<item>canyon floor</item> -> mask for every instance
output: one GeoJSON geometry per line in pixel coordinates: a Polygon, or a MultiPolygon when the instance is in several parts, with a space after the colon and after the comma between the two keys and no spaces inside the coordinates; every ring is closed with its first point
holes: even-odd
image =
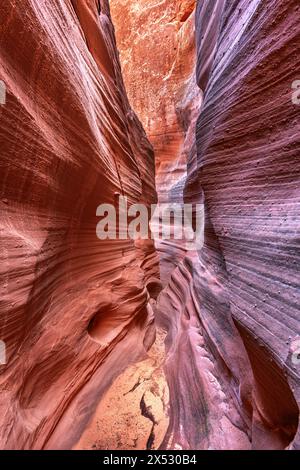
{"type": "Polygon", "coordinates": [[[96,410],[92,420],[87,427],[78,443],[74,446],[74,450],[119,450],[158,449],[166,433],[169,422],[168,414],[169,394],[167,383],[163,368],[165,357],[165,333],[158,328],[156,334],[156,340],[148,352],[148,357],[144,360],[136,363],[128,368],[115,380],[102,399],[96,410]]]}

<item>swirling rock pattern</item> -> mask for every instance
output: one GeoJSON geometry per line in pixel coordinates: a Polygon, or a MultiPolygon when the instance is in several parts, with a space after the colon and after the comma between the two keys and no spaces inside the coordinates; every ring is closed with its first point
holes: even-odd
{"type": "MultiPolygon", "coordinates": [[[[155,309],[158,322],[167,331],[165,368],[170,390],[170,422],[162,448],[235,449],[299,448],[299,367],[292,362],[293,345],[299,334],[298,227],[299,179],[298,150],[298,108],[291,103],[291,83],[298,78],[299,34],[299,7],[296,1],[224,0],[198,1],[195,15],[197,50],[196,79],[203,101],[197,125],[196,152],[193,136],[194,117],[188,121],[192,138],[186,141],[185,160],[177,126],[174,139],[164,139],[174,131],[172,104],[178,109],[184,102],[184,92],[174,98],[174,82],[177,90],[186,90],[193,73],[194,59],[187,54],[181,58],[188,68],[184,74],[176,73],[176,66],[165,76],[172,53],[168,43],[170,36],[164,38],[159,25],[167,23],[166,33],[173,27],[174,13],[183,2],[135,2],[130,13],[131,27],[127,35],[118,20],[118,7],[116,1],[113,10],[125,79],[132,105],[137,109],[156,151],[157,189],[161,200],[205,202],[205,246],[199,253],[185,253],[179,245],[158,245],[164,290],[160,295],[155,309]],[[159,54],[154,43],[168,56],[162,65],[152,57],[159,54]],[[148,21],[153,25],[150,33],[147,27],[148,21]],[[164,132],[154,131],[155,126],[164,132]]],[[[186,41],[192,43],[193,28],[187,32],[186,41]]],[[[123,0],[123,12],[129,9],[128,2],[123,0]]]]}
{"type": "Polygon", "coordinates": [[[156,254],[152,242],[100,241],[96,238],[96,207],[103,202],[114,203],[119,193],[127,196],[130,202],[156,202],[153,150],[125,94],[108,0],[22,0],[9,0],[0,5],[1,77],[7,89],[5,104],[1,106],[1,170],[0,177],[1,233],[1,299],[0,338],[7,347],[7,365],[0,365],[0,448],[48,449],[89,447],[95,437],[98,449],[114,443],[114,433],[93,434],[100,419],[108,428],[112,421],[110,404],[120,402],[118,394],[132,393],[140,414],[127,438],[123,432],[136,409],[122,410],[119,424],[121,448],[152,447],[179,449],[300,449],[299,413],[300,377],[296,343],[299,339],[299,157],[299,107],[292,103],[292,82],[299,78],[299,0],[110,0],[128,95],[155,149],[157,193],[160,201],[205,203],[205,243],[201,251],[187,251],[183,243],[157,242],[163,288],[155,303],[159,286],[156,254]],[[145,359],[145,352],[154,341],[153,309],[161,332],[152,357],[145,359]],[[160,345],[166,334],[164,355],[160,345]],[[129,363],[146,359],[128,369],[129,363]]]}
{"type": "Polygon", "coordinates": [[[228,281],[226,290],[230,304],[230,311],[245,345],[251,364],[254,378],[252,390],[252,444],[254,448],[299,447],[298,415],[299,411],[299,368],[291,362],[289,349],[300,328],[299,313],[298,237],[299,169],[298,151],[299,108],[293,105],[291,98],[291,85],[299,73],[297,66],[299,53],[299,6],[297,1],[252,1],[230,2],[214,1],[214,22],[220,26],[213,45],[206,14],[207,5],[199,2],[197,20],[199,62],[209,64],[206,78],[202,76],[201,65],[198,70],[198,82],[204,86],[204,101],[197,127],[197,158],[191,165],[189,180],[192,188],[194,181],[199,181],[205,194],[206,208],[215,232],[228,281]]]}
{"type": "Polygon", "coordinates": [[[146,285],[156,280],[158,273],[155,251],[152,242],[135,247],[131,240],[108,240],[100,242],[96,236],[96,209],[100,203],[114,203],[117,193],[126,195],[129,201],[150,204],[156,201],[153,151],[137,118],[129,106],[122,79],[107,0],[23,0],[7,0],[0,5],[0,45],[1,78],[7,87],[6,104],[0,107],[1,143],[0,199],[1,213],[1,299],[0,338],[6,344],[7,364],[0,366],[0,447],[7,449],[71,448],[80,436],[101,396],[118,373],[131,362],[143,357],[153,335],[153,316],[146,285]]]}

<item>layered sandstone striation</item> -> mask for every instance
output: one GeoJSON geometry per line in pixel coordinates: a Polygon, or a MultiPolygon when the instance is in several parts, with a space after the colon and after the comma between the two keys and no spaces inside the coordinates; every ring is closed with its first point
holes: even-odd
{"type": "MultiPolygon", "coordinates": [[[[229,304],[228,315],[231,315],[245,346],[252,369],[243,371],[249,377],[253,375],[251,389],[251,439],[253,448],[299,448],[299,366],[292,358],[293,344],[300,332],[299,309],[298,241],[299,167],[298,151],[299,109],[292,104],[291,93],[292,82],[297,78],[300,33],[298,24],[299,6],[297,1],[239,1],[234,5],[228,1],[217,1],[198,3],[197,20],[199,65],[197,79],[204,92],[204,101],[197,127],[197,158],[191,162],[186,193],[193,190],[193,185],[199,182],[205,195],[206,212],[210,219],[218,246],[213,251],[223,257],[219,267],[226,278],[225,289],[229,304]],[[217,31],[211,30],[213,24],[217,31]]],[[[210,308],[217,316],[218,304],[214,304],[210,298],[210,308]]],[[[212,247],[212,240],[207,231],[206,245],[212,247]]],[[[231,366],[236,362],[232,356],[230,362],[231,366]]],[[[222,339],[222,327],[219,334],[222,339]]]]}
{"type": "Polygon", "coordinates": [[[0,337],[7,350],[7,365],[0,365],[0,447],[8,449],[103,448],[122,449],[299,449],[300,371],[294,348],[300,334],[299,307],[299,158],[299,108],[292,103],[291,83],[299,77],[299,6],[297,0],[110,0],[112,21],[107,0],[23,0],[9,0],[0,6],[1,77],[7,88],[6,104],[0,107],[1,157],[0,196],[1,216],[1,298],[0,337]],[[156,203],[155,172],[158,201],[205,205],[204,247],[189,251],[184,240],[155,241],[160,260],[160,282],[158,278],[158,260],[152,241],[108,240],[100,242],[96,236],[96,209],[101,202],[115,204],[121,194],[130,202],[156,203]],[[112,23],[114,23],[128,100],[125,91],[112,23]],[[155,339],[154,314],[158,333],[149,355],[145,356],[155,339]]]}
{"type": "Polygon", "coordinates": [[[1,208],[1,298],[0,339],[5,342],[8,364],[0,366],[0,447],[7,449],[71,448],[77,441],[96,408],[101,396],[119,373],[131,362],[142,358],[154,339],[153,318],[147,287],[155,282],[158,274],[156,257],[152,241],[136,246],[132,240],[99,240],[96,236],[96,211],[99,204],[106,203],[114,204],[118,194],[127,196],[129,203],[142,202],[148,205],[156,201],[153,150],[136,116],[129,106],[121,74],[107,0],[46,0],[7,0],[0,5],[1,77],[6,86],[6,104],[0,107],[1,142],[0,204],[1,208]]]}
{"type": "MultiPolygon", "coordinates": [[[[195,67],[196,56],[195,45],[195,0],[164,0],[160,2],[153,0],[111,0],[111,10],[115,28],[124,81],[130,102],[142,122],[148,137],[154,148],[156,172],[156,187],[160,203],[183,202],[183,191],[186,175],[187,161],[193,158],[196,151],[195,140],[195,127],[201,103],[201,93],[196,84],[195,67]]],[[[160,256],[161,280],[164,285],[168,280],[172,271],[185,254],[184,246],[167,241],[161,242],[157,240],[156,246],[160,256]]]]}
{"type": "Polygon", "coordinates": [[[291,103],[291,83],[297,79],[297,58],[299,35],[297,2],[246,0],[234,2],[224,0],[198,1],[196,13],[187,10],[182,23],[177,15],[181,8],[195,2],[111,1],[124,77],[131,103],[139,115],[156,152],[157,188],[161,201],[205,203],[205,244],[200,252],[186,252],[179,243],[158,243],[162,278],[165,287],[159,297],[155,310],[157,320],[167,333],[165,370],[170,390],[169,425],[162,448],[237,449],[299,448],[299,367],[291,357],[300,331],[297,235],[299,191],[299,167],[296,156],[299,146],[297,138],[299,109],[291,103]],[[197,93],[193,80],[194,61],[193,28],[194,13],[196,22],[197,57],[196,69],[197,93]],[[196,141],[194,135],[195,113],[186,113],[186,96],[195,96],[188,108],[199,114],[196,141]],[[199,99],[203,94],[203,103],[199,112],[199,99]]]}

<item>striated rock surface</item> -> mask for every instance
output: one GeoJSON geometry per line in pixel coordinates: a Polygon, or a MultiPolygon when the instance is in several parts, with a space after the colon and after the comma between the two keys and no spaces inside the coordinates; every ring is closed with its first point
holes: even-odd
{"type": "Polygon", "coordinates": [[[131,362],[143,358],[153,339],[153,315],[147,287],[157,279],[157,260],[152,242],[137,246],[130,240],[100,241],[96,236],[96,209],[100,203],[114,203],[117,194],[127,195],[129,201],[150,204],[156,201],[153,152],[140,123],[129,106],[122,79],[107,0],[23,0],[7,0],[0,5],[0,47],[1,79],[6,85],[6,104],[0,107],[1,163],[0,181],[1,293],[0,338],[6,345],[7,364],[0,366],[0,447],[7,449],[30,449],[71,448],[82,434],[102,395],[117,375],[131,362]]]}
{"type": "MultiPolygon", "coordinates": [[[[197,158],[190,162],[189,183],[186,188],[187,196],[196,182],[200,183],[205,195],[206,211],[210,218],[218,245],[218,251],[223,258],[222,269],[227,278],[226,293],[230,306],[229,312],[234,320],[247,351],[253,375],[252,394],[252,425],[251,432],[253,448],[268,448],[299,447],[299,366],[291,361],[291,351],[300,329],[299,306],[299,275],[298,271],[299,241],[297,235],[299,224],[299,138],[299,107],[292,104],[291,87],[299,72],[297,58],[299,54],[299,6],[297,1],[256,1],[222,2],[198,3],[197,21],[199,66],[197,79],[204,92],[204,101],[197,127],[197,158]],[[218,33],[211,34],[212,23],[218,26],[218,33]]],[[[207,231],[206,244],[212,246],[211,237],[207,231]]],[[[210,308],[215,310],[219,306],[210,301],[210,308]]]]}
{"type": "MultiPolygon", "coordinates": [[[[123,75],[130,102],[143,124],[148,137],[154,148],[156,172],[156,186],[159,202],[183,202],[183,191],[186,175],[187,160],[196,152],[195,139],[195,127],[201,102],[201,93],[196,84],[195,69],[196,52],[195,47],[195,0],[164,0],[160,2],[153,0],[111,0],[111,10],[115,28],[123,75]]],[[[162,242],[158,240],[156,246],[160,256],[161,283],[166,284],[172,271],[185,254],[184,246],[170,241],[162,242]]]]}
{"type": "Polygon", "coordinates": [[[205,204],[204,247],[199,251],[188,251],[184,241],[155,241],[160,258],[160,277],[163,289],[159,295],[158,265],[153,243],[122,240],[100,242],[96,237],[96,207],[103,202],[115,204],[121,194],[133,202],[155,203],[153,150],[126,97],[107,0],[23,0],[9,0],[0,7],[0,77],[7,89],[6,103],[0,107],[1,163],[0,183],[1,229],[0,339],[6,347],[7,365],[0,365],[0,447],[8,449],[94,448],[131,449],[139,448],[206,449],[299,449],[299,410],[300,394],[299,347],[300,329],[299,306],[299,107],[292,103],[292,81],[299,79],[299,5],[297,0],[110,0],[111,9],[128,97],[154,147],[157,191],[160,202],[205,204]],[[157,339],[147,357],[146,352],[154,342],[153,312],[158,326],[157,339]]]}
{"type": "Polygon", "coordinates": [[[194,63],[193,52],[188,55],[182,44],[193,44],[193,22],[176,23],[181,6],[192,2],[112,1],[112,10],[116,28],[122,66],[131,103],[138,113],[155,148],[158,194],[161,201],[205,203],[205,244],[200,252],[186,252],[179,243],[158,243],[162,280],[165,286],[155,307],[156,319],[167,332],[165,369],[170,391],[170,423],[161,448],[238,449],[278,449],[299,447],[299,366],[291,359],[300,330],[299,307],[298,239],[299,167],[297,162],[299,109],[291,103],[291,84],[298,78],[297,59],[299,52],[298,2],[247,0],[233,2],[224,0],[198,1],[195,15],[197,49],[196,80],[201,92],[199,96],[192,81],[194,63]],[[197,126],[196,152],[193,131],[202,93],[203,101],[197,126]],[[196,112],[185,114],[187,96],[195,96],[188,108],[196,112]],[[171,46],[175,43],[180,46],[173,55],[171,46]],[[185,63],[184,69],[176,66],[185,63]]]}

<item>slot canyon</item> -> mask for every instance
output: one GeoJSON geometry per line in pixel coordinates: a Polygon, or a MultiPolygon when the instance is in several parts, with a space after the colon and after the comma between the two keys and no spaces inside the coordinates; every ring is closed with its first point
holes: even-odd
{"type": "Polygon", "coordinates": [[[299,410],[300,394],[300,209],[300,89],[296,104],[293,83],[300,83],[300,6],[298,0],[5,0],[0,3],[0,240],[0,450],[300,450],[299,410]],[[203,207],[202,244],[191,249],[185,238],[141,237],[97,237],[100,204],[116,206],[122,196],[131,205],[143,205],[149,213],[154,204],[203,207]]]}

